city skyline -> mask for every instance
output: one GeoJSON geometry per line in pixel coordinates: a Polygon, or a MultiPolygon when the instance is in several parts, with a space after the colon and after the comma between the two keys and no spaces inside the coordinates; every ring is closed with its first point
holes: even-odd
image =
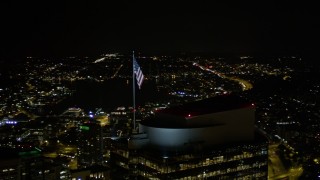
{"type": "Polygon", "coordinates": [[[284,1],[285,2],[262,2],[258,3],[242,2],[208,2],[204,1],[191,3],[184,2],[179,3],[119,1],[121,2],[75,2],[54,3],[44,2],[40,3],[30,2],[3,2],[1,16],[3,27],[0,55],[5,57],[16,56],[62,56],[95,55],[108,51],[119,52],[129,52],[133,50],[149,53],[194,52],[236,54],[253,54],[257,53],[272,54],[287,54],[313,56],[318,49],[316,45],[319,39],[318,30],[318,14],[313,4],[284,1]]]}
{"type": "MultiPolygon", "coordinates": [[[[22,170],[18,162],[9,167],[4,163],[0,163],[1,176],[26,178],[40,176],[51,177],[60,175],[61,179],[75,178],[88,167],[92,170],[86,176],[98,176],[95,165],[103,165],[100,173],[114,174],[111,151],[126,157],[126,152],[113,146],[116,139],[127,141],[131,134],[132,126],[132,67],[129,61],[131,55],[119,54],[106,54],[96,59],[85,57],[47,58],[29,57],[20,62],[14,63],[2,63],[0,78],[0,134],[1,132],[0,150],[11,157],[23,158],[27,156],[36,156],[29,161],[24,161],[27,165],[37,161],[37,165],[21,174],[17,173],[22,170]],[[48,164],[48,169],[39,169],[41,162],[48,164]],[[38,161],[44,159],[53,160],[58,163],[38,161]],[[63,168],[56,171],[55,167],[63,168]]],[[[136,94],[137,105],[136,118],[138,124],[147,123],[148,119],[161,109],[172,107],[186,103],[223,95],[237,94],[250,102],[255,103],[250,105],[255,107],[255,125],[260,129],[262,133],[270,138],[268,153],[269,162],[268,166],[268,178],[275,179],[279,177],[298,177],[310,179],[319,175],[319,122],[319,82],[318,75],[319,71],[306,64],[303,58],[293,56],[287,57],[275,57],[263,64],[261,57],[241,56],[236,63],[227,57],[189,56],[153,56],[136,56],[146,78],[141,89],[136,94]]],[[[196,112],[184,114],[189,118],[197,118],[196,112]]],[[[239,164],[239,168],[244,170],[249,167],[239,164]]],[[[208,160],[213,164],[221,162],[208,160]]],[[[229,159],[220,159],[225,163],[229,159]]],[[[212,175],[220,173],[216,170],[212,175]]],[[[2,162],[7,159],[1,158],[2,162]]],[[[216,110],[220,108],[211,107],[216,110]]]]}
{"type": "Polygon", "coordinates": [[[320,177],[320,123],[320,99],[318,95],[320,91],[320,63],[318,59],[320,23],[317,6],[309,2],[274,1],[258,2],[211,2],[207,1],[193,2],[149,2],[122,0],[113,2],[103,1],[67,2],[0,2],[1,39],[0,45],[0,178],[23,179],[120,179],[128,177],[197,179],[211,177],[226,179],[239,177],[278,179],[314,179],[320,177]],[[135,81],[134,74],[141,74],[140,78],[135,81]]]}

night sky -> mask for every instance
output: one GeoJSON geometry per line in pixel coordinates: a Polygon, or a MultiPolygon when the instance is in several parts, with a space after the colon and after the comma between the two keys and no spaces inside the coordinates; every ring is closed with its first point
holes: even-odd
{"type": "Polygon", "coordinates": [[[298,2],[288,1],[267,1],[251,2],[221,1],[217,2],[201,1],[188,2],[184,1],[167,2],[161,1],[149,1],[119,0],[114,2],[104,1],[66,1],[62,2],[52,1],[42,1],[36,2],[24,1],[0,2],[1,19],[1,44],[0,55],[5,57],[12,56],[66,56],[91,55],[109,52],[129,52],[133,50],[150,53],[189,52],[230,53],[242,54],[259,53],[306,54],[316,55],[319,51],[320,27],[319,11],[315,3],[309,4],[303,1],[298,2]]]}

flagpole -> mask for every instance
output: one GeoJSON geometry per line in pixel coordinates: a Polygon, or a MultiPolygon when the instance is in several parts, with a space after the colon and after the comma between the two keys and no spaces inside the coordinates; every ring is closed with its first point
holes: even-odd
{"type": "Polygon", "coordinates": [[[133,73],[133,77],[132,75],[133,79],[133,84],[132,82],[133,86],[133,131],[134,133],[136,129],[135,125],[136,126],[135,111],[136,111],[135,98],[135,79],[134,64],[134,50],[133,52],[132,63],[133,73]]]}

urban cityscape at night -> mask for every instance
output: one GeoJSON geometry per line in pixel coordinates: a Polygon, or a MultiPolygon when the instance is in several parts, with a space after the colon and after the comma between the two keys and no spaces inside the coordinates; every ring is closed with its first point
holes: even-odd
{"type": "MultiPolygon", "coordinates": [[[[129,152],[127,139],[132,135],[133,120],[132,93],[132,67],[130,54],[103,54],[99,57],[67,57],[63,59],[44,59],[27,57],[20,63],[1,62],[1,86],[1,147],[3,162],[1,166],[1,177],[37,178],[54,179],[69,179],[88,176],[109,179],[120,174],[124,176],[124,172],[118,173],[120,164],[116,164],[114,158],[120,156],[127,157],[129,152]]],[[[146,121],[151,118],[160,110],[196,101],[235,94],[253,104],[255,108],[255,126],[268,142],[268,157],[266,173],[270,179],[285,177],[292,179],[300,177],[311,178],[319,175],[319,114],[319,94],[320,83],[317,77],[319,69],[307,64],[302,57],[270,57],[264,62],[257,57],[246,56],[236,57],[214,57],[182,54],[173,56],[166,55],[158,56],[136,56],[145,76],[141,90],[136,89],[136,117],[137,123],[146,121]]],[[[128,177],[141,175],[123,167],[128,177]]],[[[157,178],[150,175],[146,178],[157,178]]],[[[228,161],[222,157],[221,161],[228,161]]]]}
{"type": "Polygon", "coordinates": [[[183,180],[200,179],[264,179],[277,180],[320,179],[320,86],[319,45],[319,25],[317,10],[312,4],[285,1],[281,2],[242,3],[222,2],[172,3],[121,1],[115,2],[78,2],[52,3],[10,2],[1,4],[1,18],[2,26],[0,59],[0,180],[14,179],[21,180],[60,179],[70,180],[105,179],[179,179],[183,180]]]}

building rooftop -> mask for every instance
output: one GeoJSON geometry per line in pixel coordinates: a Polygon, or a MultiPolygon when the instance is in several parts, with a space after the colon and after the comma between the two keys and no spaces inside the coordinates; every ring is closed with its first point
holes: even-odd
{"type": "Polygon", "coordinates": [[[226,124],[222,121],[214,121],[218,117],[213,117],[212,114],[222,112],[251,107],[255,107],[253,103],[249,102],[238,96],[228,94],[230,95],[223,95],[198,101],[192,102],[177,106],[167,108],[156,111],[155,116],[146,119],[140,122],[141,124],[154,127],[169,128],[198,128],[214,126],[222,126],[226,124]],[[210,115],[210,117],[206,115],[210,115]]]}
{"type": "Polygon", "coordinates": [[[164,114],[183,117],[187,119],[196,116],[220,112],[237,109],[244,108],[252,106],[254,106],[254,104],[245,100],[238,96],[230,94],[226,95],[222,95],[198,101],[188,103],[178,106],[168,108],[160,110],[155,113],[160,114],[164,114]]]}

